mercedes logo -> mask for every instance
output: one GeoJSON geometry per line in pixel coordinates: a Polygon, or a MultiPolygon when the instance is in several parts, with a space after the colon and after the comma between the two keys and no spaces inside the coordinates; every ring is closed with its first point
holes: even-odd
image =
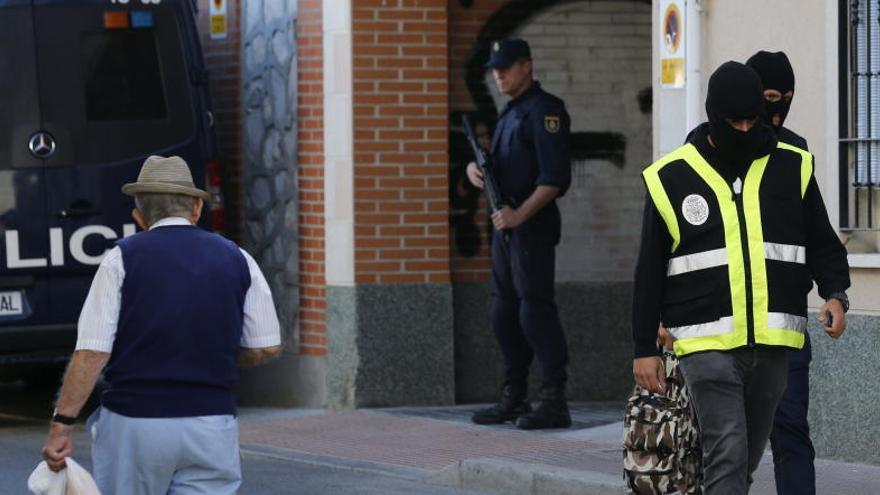
{"type": "Polygon", "coordinates": [[[32,135],[28,143],[28,148],[33,156],[40,159],[46,159],[51,157],[55,153],[56,147],[55,139],[48,132],[40,131],[32,135]]]}

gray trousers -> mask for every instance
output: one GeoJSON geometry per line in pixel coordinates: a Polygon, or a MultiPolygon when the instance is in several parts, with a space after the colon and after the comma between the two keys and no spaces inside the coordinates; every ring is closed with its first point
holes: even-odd
{"type": "Polygon", "coordinates": [[[748,493],[752,472],[757,468],[772,429],[775,411],[786,387],[787,373],[786,349],[777,347],[745,347],[729,351],[707,351],[684,356],[680,361],[683,373],[697,412],[703,448],[704,495],[740,495],[748,493]]]}

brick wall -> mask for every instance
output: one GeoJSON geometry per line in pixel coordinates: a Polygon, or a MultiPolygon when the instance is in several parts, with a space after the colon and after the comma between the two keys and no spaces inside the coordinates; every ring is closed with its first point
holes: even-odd
{"type": "MultiPolygon", "coordinates": [[[[463,168],[471,157],[467,149],[462,153],[453,153],[450,174],[452,183],[450,193],[453,204],[453,222],[465,222],[468,228],[453,228],[450,235],[452,280],[456,282],[476,282],[488,280],[490,275],[489,242],[490,225],[486,211],[486,203],[483,196],[478,197],[475,205],[472,197],[468,195],[470,186],[463,175],[463,168]]],[[[453,119],[450,123],[451,130],[460,130],[460,122],[455,121],[462,112],[472,112],[478,110],[467,85],[467,65],[473,54],[478,35],[492,15],[510,0],[476,0],[466,9],[459,0],[449,0],[449,58],[450,106],[453,119]]],[[[481,133],[487,146],[489,129],[484,126],[478,126],[477,132],[481,133]]]]}
{"type": "Polygon", "coordinates": [[[449,282],[448,176],[448,110],[449,78],[447,50],[447,0],[353,0],[353,51],[354,117],[355,283],[360,284],[437,283],[449,282]]]}
{"type": "Polygon", "coordinates": [[[535,61],[535,76],[548,91],[564,99],[572,119],[572,130],[576,138],[591,133],[609,134],[621,137],[624,146],[610,157],[602,156],[601,150],[575,160],[572,166],[573,184],[567,195],[559,201],[563,219],[563,237],[557,252],[557,281],[607,282],[631,280],[638,249],[644,194],[640,171],[652,161],[651,110],[640,108],[639,93],[651,86],[651,6],[643,3],[611,1],[584,1],[550,7],[524,24],[515,33],[530,41],[535,61]]]}
{"type": "Polygon", "coordinates": [[[210,40],[209,10],[210,0],[198,0],[198,13],[197,22],[206,64],[210,77],[210,91],[212,99],[219,158],[226,170],[226,204],[228,219],[226,235],[236,240],[240,239],[241,232],[240,228],[243,223],[243,185],[241,143],[240,129],[242,125],[240,100],[241,84],[241,34],[240,27],[241,5],[239,0],[227,0],[227,12],[228,34],[225,39],[210,40]]]}
{"type": "Polygon", "coordinates": [[[298,88],[297,95],[298,145],[297,160],[298,164],[299,214],[300,298],[299,304],[300,354],[327,355],[325,310],[326,306],[324,251],[324,233],[323,76],[322,18],[321,0],[298,0],[298,12],[296,29],[298,62],[298,88]]]}
{"type": "MultiPolygon", "coordinates": [[[[643,189],[638,173],[651,161],[651,130],[650,99],[647,110],[640,106],[639,93],[650,86],[651,30],[650,4],[643,2],[625,2],[606,0],[528,2],[524,0],[474,0],[467,9],[458,0],[450,0],[450,77],[451,135],[459,134],[459,113],[481,111],[479,119],[486,122],[486,133],[494,123],[492,101],[500,107],[504,100],[489,84],[490,98],[474,93],[474,86],[486,73],[474,65],[475,48],[485,49],[489,40],[498,36],[522,36],[530,42],[535,60],[535,76],[547,90],[565,100],[571,117],[576,151],[572,187],[560,203],[563,215],[563,239],[556,256],[558,281],[629,281],[638,244],[643,189]],[[489,102],[489,113],[475,101],[475,97],[489,102]]],[[[489,278],[488,238],[490,230],[483,197],[471,202],[461,193],[469,189],[460,170],[470,158],[469,151],[453,151],[451,167],[453,207],[453,222],[468,222],[468,229],[452,229],[452,277],[457,282],[483,281],[489,278]]]]}

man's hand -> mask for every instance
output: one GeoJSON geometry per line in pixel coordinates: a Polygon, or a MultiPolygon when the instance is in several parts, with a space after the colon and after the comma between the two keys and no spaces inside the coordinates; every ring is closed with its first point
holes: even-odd
{"type": "MultiPolygon", "coordinates": [[[[73,354],[65,374],[57,405],[57,412],[66,416],[76,417],[92,392],[101,372],[109,360],[111,354],[102,352],[89,350],[77,350],[73,354]]],[[[56,422],[51,422],[47,440],[42,451],[43,456],[52,471],[58,471],[65,467],[64,458],[70,456],[73,450],[72,434],[74,429],[73,425],[66,425],[56,422]]]]}
{"type": "Polygon", "coordinates": [[[633,372],[636,383],[643,388],[651,392],[662,394],[666,392],[665,371],[662,361],[659,356],[647,356],[649,357],[635,358],[633,362],[633,372]]]}
{"type": "Polygon", "coordinates": [[[846,318],[844,309],[842,303],[836,299],[832,298],[827,300],[820,309],[819,314],[819,321],[823,323],[825,332],[831,337],[835,339],[839,338],[843,333],[846,327],[846,318]],[[832,319],[832,323],[829,327],[826,320],[826,312],[830,312],[832,319]]]}
{"type": "Polygon", "coordinates": [[[282,346],[277,346],[258,348],[240,348],[237,360],[238,367],[251,367],[256,366],[276,357],[282,353],[282,346]]]}
{"type": "Polygon", "coordinates": [[[509,207],[505,207],[493,212],[491,218],[495,228],[500,231],[515,228],[521,224],[523,220],[520,217],[517,210],[512,209],[509,207]]]}
{"type": "Polygon", "coordinates": [[[470,162],[466,169],[467,176],[472,185],[480,189],[484,189],[484,183],[483,176],[478,167],[476,162],[470,162]]]}
{"type": "Polygon", "coordinates": [[[66,425],[52,421],[48,437],[42,451],[42,457],[47,463],[50,469],[57,472],[66,467],[65,457],[70,457],[73,451],[73,440],[72,436],[74,429],[74,425],[66,425]]]}

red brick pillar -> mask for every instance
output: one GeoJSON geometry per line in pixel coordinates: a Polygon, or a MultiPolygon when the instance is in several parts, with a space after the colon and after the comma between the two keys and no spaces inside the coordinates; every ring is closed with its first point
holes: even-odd
{"type": "Polygon", "coordinates": [[[328,395],[331,404],[340,407],[405,404],[445,404],[454,401],[452,297],[449,264],[448,193],[448,45],[446,0],[333,0],[332,27],[325,25],[325,53],[334,53],[335,61],[325,60],[325,90],[334,92],[326,101],[335,107],[325,124],[325,150],[335,155],[325,157],[325,172],[333,174],[334,184],[325,183],[327,215],[328,289],[327,295],[328,367],[328,395]]]}
{"type": "Polygon", "coordinates": [[[297,102],[298,140],[297,162],[298,166],[299,210],[300,299],[299,303],[300,353],[322,357],[327,354],[325,309],[326,303],[324,252],[325,231],[324,226],[323,82],[323,60],[322,11],[321,0],[299,0],[297,24],[298,82],[297,102]]]}
{"type": "Polygon", "coordinates": [[[355,0],[353,25],[355,190],[355,232],[356,280],[358,284],[449,283],[448,176],[448,81],[446,0],[355,0]]]}

